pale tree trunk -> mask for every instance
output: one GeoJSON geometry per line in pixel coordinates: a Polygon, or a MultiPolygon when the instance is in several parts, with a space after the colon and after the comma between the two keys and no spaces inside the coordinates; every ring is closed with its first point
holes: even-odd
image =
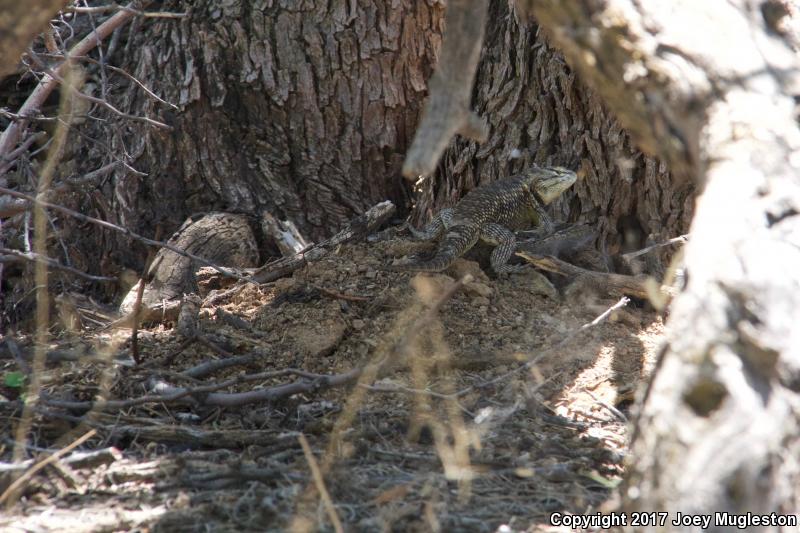
{"type": "MultiPolygon", "coordinates": [[[[698,200],[685,259],[689,284],[672,305],[667,344],[641,413],[632,444],[633,459],[624,496],[628,510],[698,513],[796,513],[800,506],[800,280],[800,137],[793,95],[800,93],[798,60],[793,48],[788,3],[769,1],[758,4],[744,1],[667,3],[618,0],[587,2],[533,1],[534,14],[572,64],[601,95],[639,144],[668,161],[674,174],[694,178],[704,189],[698,200]]],[[[690,526],[675,528],[669,523],[652,531],[694,530],[690,526]]],[[[797,529],[770,525],[764,531],[792,531],[797,529]]],[[[711,531],[725,529],[711,521],[711,531]]]]}

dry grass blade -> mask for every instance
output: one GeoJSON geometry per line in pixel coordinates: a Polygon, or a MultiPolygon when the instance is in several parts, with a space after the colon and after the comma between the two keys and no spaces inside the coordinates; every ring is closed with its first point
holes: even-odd
{"type": "Polygon", "coordinates": [[[341,533],[344,531],[330,496],[325,485],[323,477],[318,464],[314,456],[307,439],[302,433],[297,436],[312,474],[313,480],[322,500],[323,504],[336,532],[341,533]]]}
{"type": "Polygon", "coordinates": [[[96,430],[92,429],[67,446],[39,462],[34,465],[11,484],[0,496],[0,505],[7,502],[11,503],[22,486],[26,482],[34,475],[48,465],[53,463],[96,434],[96,430]]]}
{"type": "MultiPolygon", "coordinates": [[[[48,271],[46,262],[39,260],[35,263],[36,300],[36,321],[35,348],[30,377],[30,384],[26,392],[25,403],[20,420],[15,431],[15,445],[13,455],[14,462],[18,462],[22,459],[32,422],[33,409],[38,402],[41,389],[41,376],[44,370],[46,357],[46,343],[48,335],[50,300],[48,289],[48,271]]],[[[70,119],[58,122],[51,147],[41,173],[37,187],[37,200],[47,195],[53,174],[62,154],[70,126],[70,119]]],[[[42,206],[37,204],[34,209],[34,253],[40,257],[47,257],[47,216],[42,206]]],[[[70,117],[72,106],[69,91],[65,91],[62,95],[60,105],[60,115],[70,117]]],[[[66,73],[66,78],[69,84],[80,83],[69,68],[66,73]]]]}

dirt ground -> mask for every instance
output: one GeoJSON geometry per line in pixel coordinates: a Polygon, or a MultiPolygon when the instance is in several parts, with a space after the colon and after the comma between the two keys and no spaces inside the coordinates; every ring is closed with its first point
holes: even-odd
{"type": "MultiPolygon", "coordinates": [[[[34,414],[26,457],[41,460],[40,451],[60,449],[93,428],[97,432],[78,448],[83,451],[102,450],[90,459],[70,451],[23,483],[19,502],[0,515],[1,531],[333,531],[332,510],[346,531],[557,531],[549,523],[550,513],[589,513],[610,507],[624,467],[634,395],[652,368],[663,329],[661,317],[636,301],[583,329],[618,300],[590,294],[565,297],[532,268],[499,280],[487,277],[476,262],[462,258],[446,273],[434,275],[391,272],[380,267],[420,247],[396,240],[348,245],[285,278],[262,286],[248,285],[200,311],[199,331],[204,342],[186,340],[171,323],[149,325],[138,334],[143,365],[132,364],[130,329],[103,329],[109,321],[81,311],[77,330],[53,329],[52,355],[41,378],[47,397],[34,414]],[[86,415],[86,404],[106,387],[109,401],[140,399],[86,415]],[[242,363],[212,372],[187,374],[187,369],[235,357],[242,363]],[[167,401],[147,401],[146,395],[168,391],[187,386],[194,391],[167,401]],[[363,368],[357,381],[322,377],[340,375],[363,368]],[[245,393],[261,391],[276,395],[250,403],[245,393]],[[211,397],[230,400],[227,406],[207,404],[211,397]],[[468,273],[474,281],[459,282],[468,273]]],[[[1,461],[12,460],[15,389],[3,386],[1,461]]],[[[13,358],[0,360],[3,375],[18,369],[13,358]]]]}

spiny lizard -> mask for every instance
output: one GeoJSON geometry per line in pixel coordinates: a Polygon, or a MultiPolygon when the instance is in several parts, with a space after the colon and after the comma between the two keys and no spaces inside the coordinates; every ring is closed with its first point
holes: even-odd
{"type": "Polygon", "coordinates": [[[393,265],[389,269],[428,272],[436,272],[444,270],[476,244],[479,239],[495,246],[490,258],[492,269],[499,274],[514,272],[516,268],[506,264],[515,250],[516,238],[512,230],[528,228],[534,226],[540,227],[544,235],[553,231],[553,224],[544,208],[573,184],[577,177],[575,172],[561,167],[534,167],[521,174],[499,180],[472,190],[453,207],[441,210],[432,221],[421,230],[408,227],[414,237],[421,240],[433,240],[445,235],[434,257],[425,262],[393,265]]]}

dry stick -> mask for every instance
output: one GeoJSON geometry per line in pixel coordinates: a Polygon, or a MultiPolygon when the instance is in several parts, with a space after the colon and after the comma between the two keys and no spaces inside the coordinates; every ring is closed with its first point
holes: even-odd
{"type": "MultiPolygon", "coordinates": [[[[112,65],[104,64],[97,60],[89,56],[72,56],[73,61],[86,61],[104,67],[125,77],[137,85],[150,97],[162,104],[170,107],[179,112],[180,108],[176,105],[168,102],[160,97],[142,82],[134,76],[123,69],[112,65]]],[[[62,59],[66,56],[62,54],[56,54],[42,53],[41,56],[62,59]]]]}
{"type": "MultiPolygon", "coordinates": [[[[547,256],[535,254],[522,250],[515,253],[539,269],[562,275],[570,276],[590,282],[591,286],[602,290],[607,293],[626,294],[647,300],[650,295],[645,284],[648,276],[632,276],[620,274],[593,271],[587,270],[551,256],[547,256]]],[[[660,286],[660,292],[669,295],[675,293],[674,289],[667,286],[660,286]]]]}
{"type": "Polygon", "coordinates": [[[364,237],[379,227],[394,214],[396,208],[391,201],[384,201],[373,206],[364,213],[350,220],[340,232],[327,240],[314,244],[303,250],[293,255],[287,256],[259,268],[253,273],[253,279],[259,283],[267,283],[288,275],[309,263],[320,259],[338,246],[358,238],[364,237]]]}
{"type": "Polygon", "coordinates": [[[445,18],[445,34],[435,73],[429,83],[429,96],[421,123],[417,131],[401,171],[409,179],[430,175],[435,169],[440,157],[456,133],[481,142],[488,138],[488,127],[486,122],[468,109],[484,36],[489,0],[448,0],[445,18]]]}
{"type": "Polygon", "coordinates": [[[624,254],[622,254],[623,259],[630,260],[634,258],[645,254],[654,249],[678,243],[684,244],[688,242],[689,234],[684,234],[666,241],[652,245],[637,251],[624,254]]]}
{"type": "MultiPolygon", "coordinates": [[[[77,276],[93,281],[110,282],[116,282],[117,278],[111,277],[91,275],[77,269],[62,264],[54,259],[47,256],[42,256],[34,252],[30,252],[26,253],[18,250],[0,247],[0,254],[4,254],[32,262],[40,262],[45,264],[50,267],[66,271],[77,276]]],[[[6,258],[0,255],[0,263],[7,262],[6,258]]]]}
{"type": "Polygon", "coordinates": [[[97,431],[92,429],[67,446],[47,457],[33,466],[11,484],[0,496],[0,504],[14,499],[13,497],[30,478],[46,466],[53,463],[87,440],[95,435],[97,431]]]}
{"type": "Polygon", "coordinates": [[[82,221],[87,222],[124,234],[149,246],[163,247],[182,256],[187,257],[212,268],[224,275],[230,277],[249,283],[256,283],[252,279],[242,276],[223,267],[219,266],[208,260],[176,247],[168,243],[147,238],[126,228],[83,214],[60,205],[41,200],[27,194],[23,193],[4,187],[0,187],[0,193],[7,194],[13,197],[26,200],[38,206],[55,210],[82,221]]]}
{"type": "MultiPolygon", "coordinates": [[[[94,103],[123,118],[134,121],[143,122],[162,129],[171,130],[174,128],[163,123],[150,118],[126,113],[118,109],[106,100],[89,95],[73,88],[69,89],[73,92],[75,96],[88,101],[94,103]]],[[[30,57],[44,73],[63,85],[64,81],[62,77],[58,75],[55,71],[46,67],[47,66],[32,53],[30,57]]]]}
{"type": "MultiPolygon", "coordinates": [[[[111,17],[98,27],[95,31],[88,35],[72,48],[67,55],[85,55],[111,34],[115,30],[126,23],[134,17],[137,13],[126,10],[122,10],[111,17]]],[[[53,90],[58,86],[59,82],[50,76],[45,76],[39,84],[30,95],[17,114],[24,116],[31,116],[37,113],[53,90]]],[[[27,125],[23,122],[12,122],[0,137],[0,161],[10,153],[18,141],[22,131],[27,125]]],[[[62,76],[65,74],[69,60],[65,60],[55,68],[54,72],[62,76]]],[[[129,3],[126,8],[133,9],[137,5],[145,8],[152,0],[142,0],[129,3]]]]}
{"type": "Polygon", "coordinates": [[[162,12],[153,12],[137,10],[128,6],[122,6],[115,3],[110,5],[87,7],[67,7],[62,10],[64,12],[69,12],[81,14],[104,13],[119,11],[127,11],[139,16],[146,18],[185,18],[189,15],[186,13],[162,12]]]}
{"type": "MultiPolygon", "coordinates": [[[[26,391],[25,400],[22,414],[15,432],[15,445],[12,456],[14,462],[19,462],[22,458],[32,423],[33,410],[38,402],[41,391],[41,376],[45,368],[46,354],[46,344],[49,327],[49,311],[50,301],[48,289],[48,273],[46,263],[38,260],[35,264],[36,302],[36,322],[35,347],[29,386],[26,391]]],[[[53,174],[62,154],[70,124],[70,120],[58,122],[54,136],[54,141],[49,151],[37,185],[37,201],[47,193],[53,174]]],[[[34,209],[34,252],[41,257],[47,257],[47,216],[41,205],[34,209]]],[[[71,111],[71,99],[66,90],[61,96],[60,109],[66,117],[71,111]]],[[[75,82],[70,71],[66,71],[70,83],[75,82]]]]}
{"type": "Polygon", "coordinates": [[[89,401],[71,401],[54,399],[43,395],[42,402],[49,406],[79,411],[93,409],[108,411],[115,411],[152,403],[172,403],[190,396],[199,397],[198,402],[204,405],[230,407],[259,402],[274,401],[295,394],[320,390],[327,388],[345,385],[357,379],[363,370],[356,368],[341,374],[316,374],[296,369],[286,369],[236,377],[217,383],[187,388],[165,385],[158,388],[160,392],[126,400],[105,400],[102,404],[89,401]],[[287,375],[295,375],[306,380],[283,384],[272,387],[239,393],[216,393],[216,391],[247,382],[258,381],[287,375]]]}
{"type": "MultiPolygon", "coordinates": [[[[118,160],[92,171],[87,173],[82,176],[65,179],[51,187],[48,197],[50,200],[58,193],[64,192],[71,188],[78,187],[93,183],[106,175],[121,165],[125,165],[124,161],[118,160]]],[[[4,198],[0,205],[0,218],[6,218],[30,210],[32,206],[29,202],[19,199],[13,202],[4,198]]],[[[0,174],[4,173],[1,167],[0,168],[0,174]]]]}
{"type": "Polygon", "coordinates": [[[337,533],[343,533],[343,528],[330,496],[325,485],[323,477],[317,462],[306,438],[304,434],[299,434],[298,439],[303,450],[306,459],[312,474],[313,480],[320,495],[327,513],[337,533]]]}

